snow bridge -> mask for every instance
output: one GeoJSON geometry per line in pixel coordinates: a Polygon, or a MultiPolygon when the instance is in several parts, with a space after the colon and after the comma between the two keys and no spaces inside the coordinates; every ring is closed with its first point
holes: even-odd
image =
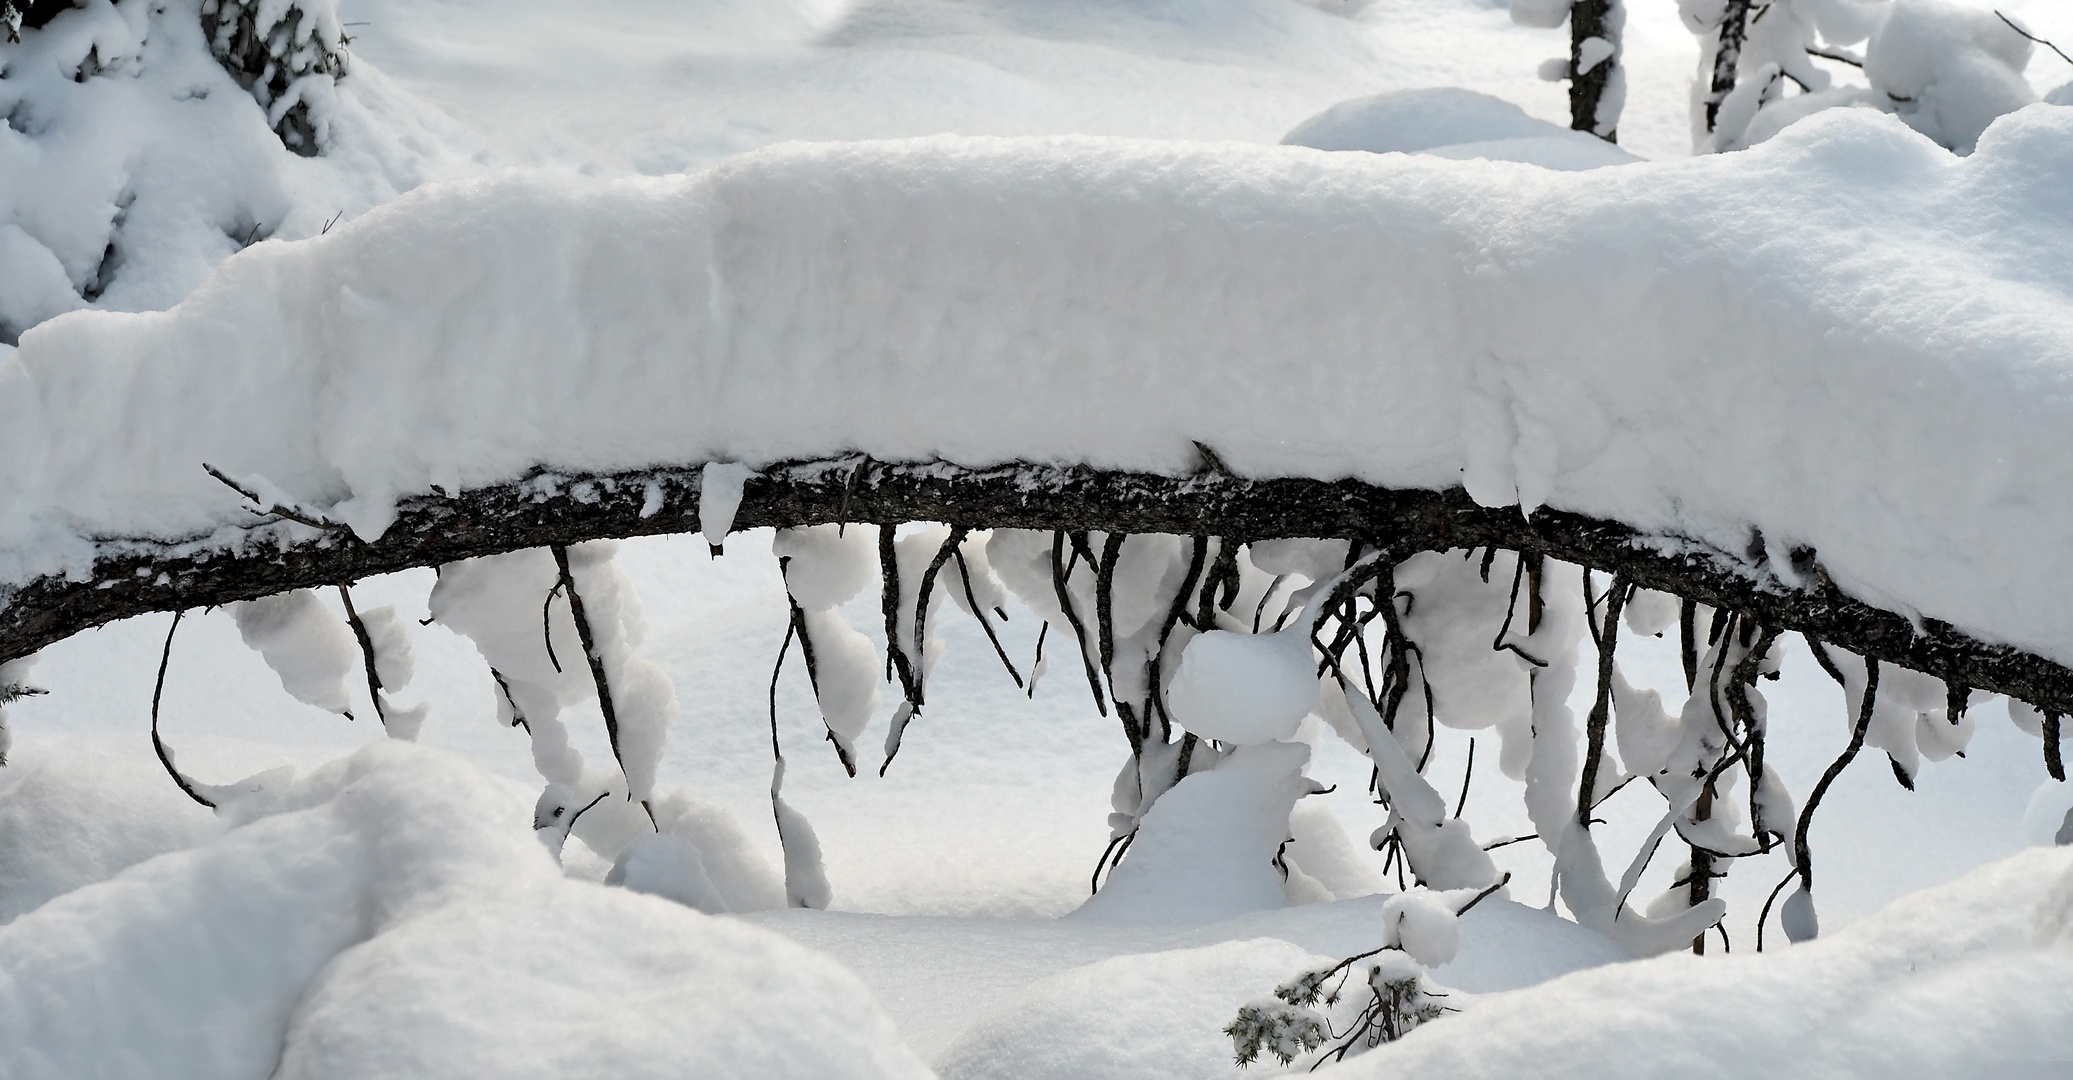
{"type": "Polygon", "coordinates": [[[1589,172],[1294,149],[1085,139],[955,139],[775,147],[695,175],[606,184],[520,174],[424,189],[322,238],[250,247],[171,312],[69,314],[27,333],[0,371],[0,660],[103,623],[509,551],[610,537],[853,521],[1226,538],[1346,537],[1392,554],[1485,547],[1562,560],[1969,687],[2006,693],[2050,713],[2073,711],[2073,204],[2073,111],[2034,109],[1997,124],[1972,158],[1955,159],[1882,117],[1827,113],[1746,154],[1589,172]]]}

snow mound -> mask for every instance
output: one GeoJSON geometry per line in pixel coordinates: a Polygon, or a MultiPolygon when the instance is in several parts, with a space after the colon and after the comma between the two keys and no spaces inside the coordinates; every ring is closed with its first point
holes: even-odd
{"type": "Polygon", "coordinates": [[[1310,754],[1305,744],[1270,743],[1236,748],[1209,771],[1191,774],[1173,787],[1147,810],[1130,850],[1096,895],[1092,896],[1073,916],[1111,922],[1206,922],[1285,904],[1282,876],[1273,863],[1288,833],[1289,814],[1298,799],[1308,792],[1311,782],[1301,774],[1310,754]]]}
{"type": "Polygon", "coordinates": [[[400,496],[514,480],[542,464],[566,471],[865,454],[881,460],[1062,461],[1187,476],[1203,439],[1239,474],[1343,476],[1410,488],[1464,486],[1486,504],[1550,505],[1745,553],[1760,533],[1773,567],[1802,545],[1851,594],[2073,661],[2073,609],[2041,583],[2073,578],[2073,225],[2062,182],[2073,165],[2073,110],[2037,105],[1999,119],[1961,161],[1889,116],[1841,109],[1810,118],[1751,152],[1574,174],[1415,157],[1081,138],[792,145],[746,155],[700,175],[610,182],[516,174],[421,189],[321,238],[248,248],[173,312],[68,314],[34,329],[1,369],[0,581],[86,566],[98,536],[162,536],[222,547],[252,541],[249,513],[200,464],[269,482],[371,536],[389,524],[400,496]]]}
{"type": "Polygon", "coordinates": [[[4,924],[64,893],[108,878],[153,856],[190,847],[220,829],[213,815],[186,797],[153,765],[103,754],[42,746],[32,755],[16,759],[0,773],[0,924],[4,924]]]}
{"type": "Polygon", "coordinates": [[[1613,1080],[1663,1077],[1832,1076],[1927,1077],[2061,1075],[2073,1058],[2073,1029],[2064,1022],[2073,969],[2073,849],[2032,849],[1942,886],[1911,895],[1835,933],[1779,952],[1701,957],[1679,954],[1582,972],[1529,989],[1482,997],[1470,1008],[1331,1071],[1346,1076],[1546,1077],[1552,1080],[1613,1080]]]}
{"type": "Polygon", "coordinates": [[[567,880],[525,826],[527,809],[486,776],[439,752],[385,741],[318,770],[306,779],[227,806],[231,830],[204,846],[152,859],[109,880],[62,896],[0,930],[0,1044],[7,1045],[11,1077],[237,1078],[678,1076],[927,1077],[857,980],[831,962],[774,935],[648,896],[567,880]]]}
{"type": "Polygon", "coordinates": [[[1113,957],[1035,982],[1005,1006],[973,1025],[935,1062],[943,1080],[1161,1080],[1241,1075],[1232,1062],[1231,1040],[1221,1032],[1241,1006],[1302,971],[1334,962],[1288,942],[1264,938],[1170,951],[1113,957]]]}
{"type": "Polygon", "coordinates": [[[1388,92],[1338,103],[1298,125],[1282,138],[1282,144],[1334,151],[1427,153],[1454,159],[1482,159],[1521,162],[1567,171],[1577,171],[1641,160],[1603,139],[1529,116],[1519,106],[1488,95],[1453,86],[1388,92]]]}

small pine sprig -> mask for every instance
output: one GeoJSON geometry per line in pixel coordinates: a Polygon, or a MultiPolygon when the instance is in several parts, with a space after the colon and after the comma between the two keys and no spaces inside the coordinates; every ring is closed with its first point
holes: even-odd
{"type": "Polygon", "coordinates": [[[41,688],[19,683],[0,683],[0,706],[7,705],[26,697],[43,695],[49,692],[41,688]]]}
{"type": "Polygon", "coordinates": [[[1300,1055],[1322,1046],[1330,1035],[1324,1018],[1310,1009],[1279,1000],[1262,999],[1241,1007],[1236,1019],[1223,1030],[1233,1041],[1235,1063],[1243,1068],[1257,1060],[1262,1050],[1272,1054],[1284,1067],[1300,1055]]]}
{"type": "Polygon", "coordinates": [[[1397,1040],[1419,1025],[1436,1019],[1453,1009],[1440,1003],[1437,999],[1446,995],[1427,991],[1421,975],[1414,974],[1395,978],[1375,978],[1371,984],[1375,997],[1369,1021],[1371,1043],[1390,1042],[1397,1040]]]}

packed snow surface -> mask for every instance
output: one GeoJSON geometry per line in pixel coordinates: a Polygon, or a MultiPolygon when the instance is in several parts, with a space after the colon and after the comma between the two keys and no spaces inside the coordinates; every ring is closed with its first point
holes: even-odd
{"type": "Polygon", "coordinates": [[[9,578],[82,567],[93,535],[236,536],[246,512],[200,465],[257,477],[373,536],[404,494],[511,480],[541,463],[566,470],[868,452],[881,460],[1066,461],[1176,473],[1193,471],[1200,439],[1245,475],[1351,476],[1402,487],[1464,485],[1483,503],[1560,506],[1745,552],[1758,530],[1775,555],[1807,545],[1848,591],[2072,660],[2073,612],[2029,583],[2073,577],[2073,426],[2073,270],[2063,178],[2073,166],[2073,111],[2040,104],[1997,122],[1972,157],[1958,160],[1891,118],[1851,109],[1813,118],[1750,153],[1566,175],[1524,166],[1270,148],[1077,139],[957,139],[773,148],[692,176],[600,183],[512,175],[420,190],[330,235],[241,252],[193,297],[167,314],[74,313],[36,328],[0,372],[0,518],[0,570],[9,578]]]}

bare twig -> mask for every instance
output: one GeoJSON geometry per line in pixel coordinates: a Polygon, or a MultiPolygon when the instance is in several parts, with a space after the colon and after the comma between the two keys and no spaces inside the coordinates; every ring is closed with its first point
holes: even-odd
{"type": "Polygon", "coordinates": [[[1085,674],[1098,711],[1104,717],[1109,715],[1099,676],[1093,659],[1088,650],[1087,634],[1084,622],[1078,612],[1068,586],[1069,569],[1063,556],[1068,533],[1058,529],[1054,534],[1051,558],[1055,596],[1074,633],[1079,648],[1085,674]]]}
{"type": "Polygon", "coordinates": [[[926,650],[926,636],[929,602],[934,583],[942,568],[956,552],[968,532],[965,526],[955,524],[926,568],[917,586],[912,643],[913,643],[914,694],[910,699],[918,712],[923,702],[927,669],[926,650]]]}
{"type": "Polygon", "coordinates": [[[897,671],[905,700],[911,704],[916,703],[920,695],[919,676],[901,643],[900,620],[901,592],[895,538],[895,527],[889,524],[880,526],[878,543],[882,578],[881,602],[886,632],[888,676],[897,671]]]}
{"type": "Polygon", "coordinates": [[[2023,28],[1997,9],[1994,14],[2018,34],[2032,42],[2046,46],[2068,63],[2073,65],[2073,58],[2050,41],[2036,36],[2023,28]]]}
{"type": "Polygon", "coordinates": [[[151,736],[154,752],[177,786],[194,801],[207,808],[216,809],[216,803],[201,794],[192,781],[178,770],[169,751],[161,737],[159,723],[161,702],[174,636],[185,612],[176,611],[168,630],[154,687],[151,708],[151,736]]]}
{"type": "Polygon", "coordinates": [[[239,494],[251,504],[247,509],[262,516],[280,517],[324,532],[343,530],[346,526],[311,514],[298,508],[269,503],[261,498],[251,489],[233,479],[212,465],[204,463],[202,467],[210,476],[239,494]]]}
{"type": "Polygon", "coordinates": [[[548,659],[557,675],[563,671],[555,651],[552,639],[551,606],[553,599],[562,592],[563,584],[558,581],[548,592],[543,600],[541,616],[543,640],[548,659]]]}
{"type": "Polygon", "coordinates": [[[969,607],[984,631],[997,656],[1010,675],[1018,689],[1024,688],[1024,681],[1010,659],[982,607],[976,599],[967,562],[960,547],[954,554],[963,588],[969,607]]]}
{"type": "MultiPolygon", "coordinates": [[[[1597,803],[1596,785],[1601,762],[1605,753],[1607,732],[1612,710],[1613,682],[1616,670],[1616,653],[1620,619],[1631,586],[1623,575],[1615,574],[1605,598],[1604,627],[1594,635],[1598,643],[1597,693],[1587,721],[1587,748],[1577,802],[1578,822],[1587,830],[1591,820],[1591,812],[1597,803]]],[[[1585,572],[1583,585],[1588,599],[1589,593],[1589,572],[1585,572]]],[[[1586,623],[1592,619],[1587,601],[1586,623]]]]}
{"type": "Polygon", "coordinates": [[[358,614],[352,599],[348,584],[342,582],[337,586],[348,622],[355,636],[360,648],[371,701],[380,722],[387,730],[385,704],[383,698],[383,685],[379,677],[376,651],[369,632],[358,614]]]}
{"type": "Polygon", "coordinates": [[[1460,793],[1453,816],[1458,819],[1462,816],[1469,793],[1475,760],[1476,740],[1471,736],[1467,755],[1467,759],[1460,793]]]}

